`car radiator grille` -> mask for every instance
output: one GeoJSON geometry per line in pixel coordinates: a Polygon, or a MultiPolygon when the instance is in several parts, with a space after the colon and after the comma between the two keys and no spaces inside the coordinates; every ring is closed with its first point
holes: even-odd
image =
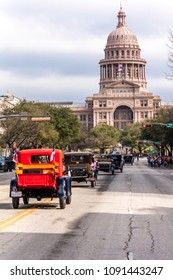
{"type": "Polygon", "coordinates": [[[74,177],[80,177],[87,176],[87,174],[86,169],[82,168],[78,168],[76,169],[72,169],[71,172],[71,176],[74,177]]]}

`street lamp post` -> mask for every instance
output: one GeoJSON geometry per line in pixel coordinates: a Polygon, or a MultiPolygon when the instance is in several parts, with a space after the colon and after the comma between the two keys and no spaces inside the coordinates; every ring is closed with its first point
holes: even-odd
{"type": "Polygon", "coordinates": [[[51,117],[49,116],[44,116],[38,115],[40,116],[29,115],[26,113],[20,113],[22,114],[18,114],[4,115],[0,115],[0,121],[5,120],[9,118],[20,118],[22,120],[26,120],[30,119],[32,121],[37,122],[41,122],[50,121],[51,119],[51,117]]]}
{"type": "Polygon", "coordinates": [[[142,123],[142,126],[143,128],[152,127],[152,125],[157,125],[166,126],[168,128],[173,128],[173,123],[165,123],[151,122],[145,122],[147,123],[142,123]]]}

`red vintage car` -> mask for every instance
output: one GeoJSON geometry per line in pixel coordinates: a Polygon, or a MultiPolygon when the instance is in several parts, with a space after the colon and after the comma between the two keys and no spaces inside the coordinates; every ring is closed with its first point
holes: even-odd
{"type": "Polygon", "coordinates": [[[29,149],[19,151],[15,157],[16,163],[16,172],[15,177],[11,180],[10,185],[10,197],[12,198],[12,202],[13,208],[18,208],[20,198],[22,198],[24,204],[29,204],[29,198],[35,198],[39,201],[44,198],[52,198],[58,197],[60,206],[61,209],[65,208],[66,204],[71,204],[71,180],[70,176],[63,176],[63,162],[62,151],[57,149],[29,149]]]}

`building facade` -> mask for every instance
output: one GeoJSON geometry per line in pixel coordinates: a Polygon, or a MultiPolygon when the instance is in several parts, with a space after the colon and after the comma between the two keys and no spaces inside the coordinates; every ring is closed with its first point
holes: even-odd
{"type": "Polygon", "coordinates": [[[16,106],[16,105],[22,100],[16,97],[12,94],[9,92],[4,93],[6,94],[0,95],[0,115],[2,111],[7,108],[12,108],[16,106]]]}
{"type": "Polygon", "coordinates": [[[127,27],[125,19],[126,15],[121,7],[118,16],[118,22],[117,26],[108,36],[106,45],[104,51],[104,58],[99,62],[100,66],[100,75],[99,92],[90,96],[86,97],[85,106],[75,106],[75,104],[69,106],[81,121],[84,127],[88,130],[102,123],[110,125],[122,130],[128,124],[137,122],[141,122],[154,117],[158,108],[160,107],[161,100],[159,96],[156,96],[147,90],[146,69],[146,61],[140,55],[141,50],[138,43],[136,35],[127,27]]]}

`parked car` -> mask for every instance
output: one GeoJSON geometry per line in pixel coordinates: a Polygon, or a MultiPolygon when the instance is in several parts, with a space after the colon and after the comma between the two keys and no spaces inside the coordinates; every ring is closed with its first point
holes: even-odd
{"type": "Polygon", "coordinates": [[[12,156],[8,156],[10,157],[6,157],[7,169],[7,171],[11,171],[15,169],[15,163],[12,156]]]}
{"type": "Polygon", "coordinates": [[[4,172],[7,172],[8,170],[6,159],[4,156],[0,156],[0,170],[4,172]]]}

